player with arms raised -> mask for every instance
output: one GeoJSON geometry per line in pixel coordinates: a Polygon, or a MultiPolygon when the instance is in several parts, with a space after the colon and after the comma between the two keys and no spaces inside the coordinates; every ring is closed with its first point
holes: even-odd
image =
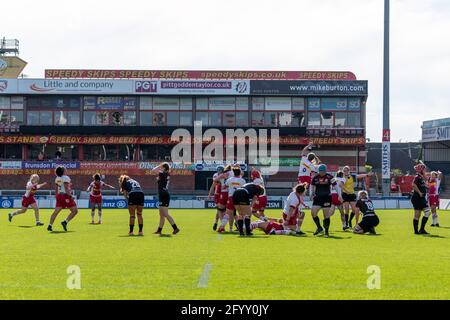
{"type": "Polygon", "coordinates": [[[87,192],[91,192],[90,193],[91,218],[92,218],[91,224],[94,224],[95,212],[95,208],[98,207],[98,224],[102,224],[102,188],[107,187],[114,189],[114,187],[110,185],[103,182],[99,173],[93,174],[93,180],[87,189],[87,192]]]}
{"type": "Polygon", "coordinates": [[[67,226],[70,221],[77,215],[78,209],[76,204],[72,195],[71,182],[70,177],[66,175],[66,169],[62,166],[58,166],[55,171],[56,176],[55,180],[56,188],[56,206],[54,211],[50,218],[50,221],[47,230],[51,232],[53,231],[53,224],[60,211],[67,208],[70,210],[70,214],[65,220],[61,222],[62,227],[67,233],[67,226]]]}
{"type": "Polygon", "coordinates": [[[320,160],[315,154],[311,152],[313,145],[314,144],[310,143],[302,150],[299,169],[298,178],[298,184],[304,184],[308,190],[312,180],[312,177],[317,171],[316,165],[320,164],[320,160]]]}
{"type": "Polygon", "coordinates": [[[39,176],[36,174],[32,174],[29,180],[26,185],[26,191],[22,199],[22,208],[13,212],[8,214],[9,221],[12,222],[13,217],[21,214],[25,213],[30,205],[34,210],[35,214],[36,226],[41,226],[45,225],[39,220],[39,208],[34,197],[35,192],[47,184],[46,182],[39,184],[39,176]]]}

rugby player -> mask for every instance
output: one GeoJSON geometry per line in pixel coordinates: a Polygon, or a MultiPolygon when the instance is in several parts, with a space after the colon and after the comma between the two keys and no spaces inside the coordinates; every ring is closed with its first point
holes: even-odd
{"type": "Polygon", "coordinates": [[[428,181],[428,188],[429,186],[428,192],[429,196],[428,197],[429,205],[431,209],[432,215],[432,222],[431,227],[439,227],[438,217],[437,210],[439,207],[440,202],[439,195],[439,191],[440,185],[443,175],[440,171],[432,171],[428,181]]]}
{"type": "Polygon", "coordinates": [[[95,224],[94,220],[95,216],[95,208],[98,207],[98,224],[102,224],[102,190],[105,186],[111,189],[115,189],[114,187],[102,181],[99,173],[93,174],[93,179],[94,179],[88,187],[86,192],[90,192],[91,219],[91,224],[95,224]]]}
{"type": "Polygon", "coordinates": [[[128,209],[130,217],[129,220],[129,236],[133,236],[134,234],[135,219],[137,214],[139,229],[138,236],[143,236],[143,217],[142,213],[144,207],[145,197],[141,187],[139,183],[135,180],[126,175],[121,175],[119,178],[120,191],[128,202],[128,209]]]}
{"type": "Polygon", "coordinates": [[[284,208],[282,216],[283,216],[283,226],[287,229],[294,231],[298,235],[304,235],[305,233],[301,231],[301,227],[304,220],[305,213],[299,209],[302,204],[306,208],[303,197],[306,191],[306,184],[299,184],[294,187],[292,191],[287,198],[284,208]]]}
{"type": "Polygon", "coordinates": [[[336,175],[332,181],[331,190],[331,205],[329,215],[330,217],[334,215],[336,207],[340,211],[342,224],[343,226],[343,232],[351,228],[348,225],[344,210],[343,205],[342,191],[345,180],[343,177],[344,173],[342,171],[338,171],[336,175]]]}
{"type": "MultiPolygon", "coordinates": [[[[268,201],[267,196],[265,191],[264,194],[258,197],[258,200],[254,203],[252,203],[252,214],[256,217],[260,219],[264,220],[265,216],[265,209],[267,205],[268,201]]],[[[258,185],[259,185],[265,189],[265,183],[260,171],[259,171],[254,168],[253,167],[250,175],[252,182],[258,185]]]]}
{"type": "Polygon", "coordinates": [[[264,188],[260,186],[253,183],[248,183],[243,186],[235,191],[233,195],[233,203],[237,211],[238,215],[237,220],[238,228],[240,236],[244,236],[244,226],[245,224],[246,235],[251,236],[253,235],[251,231],[251,217],[252,211],[250,201],[257,201],[258,197],[264,193],[264,188]]]}
{"type": "Polygon", "coordinates": [[[362,220],[355,225],[353,232],[357,234],[363,234],[365,233],[376,234],[375,227],[379,225],[379,219],[375,212],[373,202],[369,199],[367,191],[362,190],[358,192],[358,199],[356,204],[356,208],[357,212],[361,211],[362,215],[362,220]]]}
{"type": "Polygon", "coordinates": [[[237,165],[232,167],[233,176],[227,179],[225,183],[227,187],[228,191],[228,198],[226,207],[226,211],[221,221],[221,224],[217,232],[224,232],[227,222],[231,221],[229,225],[230,225],[230,232],[233,232],[233,227],[235,207],[233,201],[233,195],[236,190],[244,185],[246,182],[242,177],[242,171],[239,165],[237,165]]]}
{"type": "Polygon", "coordinates": [[[223,172],[224,171],[224,167],[223,166],[219,166],[217,167],[217,171],[213,176],[213,182],[210,188],[208,195],[208,199],[211,199],[213,196],[213,191],[214,193],[214,202],[216,206],[217,211],[216,212],[215,218],[213,226],[213,230],[215,231],[217,230],[218,222],[220,218],[220,213],[218,208],[218,204],[220,196],[221,190],[221,185],[219,177],[223,172]]]}
{"type": "Polygon", "coordinates": [[[329,210],[331,206],[331,192],[330,188],[334,177],[327,172],[327,168],[325,164],[321,164],[318,169],[319,173],[312,179],[311,185],[312,189],[312,193],[311,197],[313,201],[313,204],[311,212],[314,221],[317,227],[317,229],[314,235],[320,235],[324,233],[327,238],[329,234],[330,221],[329,210]],[[322,208],[323,214],[323,222],[325,230],[322,228],[318,214],[322,208]]]}
{"type": "Polygon", "coordinates": [[[426,197],[427,193],[427,189],[425,177],[426,173],[425,172],[426,167],[423,163],[419,163],[414,167],[416,174],[412,184],[413,192],[411,199],[412,204],[414,208],[414,216],[413,225],[415,234],[428,234],[425,229],[426,224],[431,213],[426,197]],[[419,229],[419,221],[422,210],[424,214],[422,220],[420,230],[419,229]]]}

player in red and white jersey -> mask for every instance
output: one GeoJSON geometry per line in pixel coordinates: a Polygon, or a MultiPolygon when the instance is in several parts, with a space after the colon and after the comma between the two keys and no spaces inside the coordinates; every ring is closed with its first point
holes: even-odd
{"type": "Polygon", "coordinates": [[[226,208],[226,212],[221,220],[221,224],[217,232],[225,232],[225,226],[229,221],[230,231],[231,232],[233,231],[235,207],[233,201],[233,195],[235,191],[243,186],[246,182],[242,177],[243,173],[239,165],[232,166],[232,171],[233,176],[229,177],[225,182],[225,185],[228,191],[228,198],[226,208]]]}
{"type": "Polygon", "coordinates": [[[348,226],[346,217],[343,204],[342,192],[344,184],[346,180],[344,177],[344,171],[338,171],[335,177],[331,181],[331,206],[329,212],[330,218],[335,212],[336,207],[340,211],[343,228],[344,232],[345,231],[351,228],[348,226]]]}
{"type": "Polygon", "coordinates": [[[217,230],[218,222],[220,218],[219,206],[219,202],[221,191],[221,182],[219,178],[219,177],[223,172],[225,167],[221,166],[217,166],[217,171],[213,176],[213,182],[211,185],[208,195],[208,199],[210,199],[214,196],[214,202],[216,206],[217,209],[213,226],[213,230],[215,231],[217,230]]]}
{"type": "Polygon", "coordinates": [[[70,177],[66,175],[66,169],[62,166],[58,166],[55,171],[56,176],[55,180],[56,188],[56,206],[54,211],[51,216],[47,231],[53,231],[53,224],[60,211],[67,208],[71,211],[69,215],[63,222],[62,220],[61,224],[66,232],[67,230],[67,226],[70,221],[75,217],[78,212],[77,206],[72,195],[71,182],[70,177]]]}
{"type": "Polygon", "coordinates": [[[300,210],[300,206],[307,207],[305,203],[303,197],[306,191],[306,187],[305,184],[299,184],[294,187],[292,192],[289,195],[286,201],[283,212],[283,226],[288,229],[295,231],[297,235],[304,235],[301,229],[305,214],[304,212],[300,210]]]}
{"type": "Polygon", "coordinates": [[[22,205],[21,209],[20,209],[8,214],[8,218],[11,223],[14,216],[16,216],[25,213],[30,205],[34,210],[35,214],[36,226],[41,226],[45,225],[39,220],[39,210],[38,206],[34,197],[35,192],[47,184],[46,182],[39,184],[40,177],[36,174],[32,174],[29,180],[26,185],[26,191],[22,198],[22,205]]]}
{"type": "Polygon", "coordinates": [[[440,171],[433,171],[430,176],[428,180],[428,199],[429,203],[432,213],[432,222],[431,227],[439,227],[438,217],[437,213],[437,209],[439,209],[440,200],[439,197],[439,191],[440,185],[443,175],[440,171]]]}
{"type": "Polygon", "coordinates": [[[98,224],[102,224],[102,190],[104,187],[108,187],[111,189],[116,189],[110,185],[103,182],[99,173],[93,174],[93,180],[87,189],[87,192],[91,192],[90,193],[91,218],[92,218],[91,224],[95,224],[94,220],[95,214],[95,208],[98,207],[98,224]]]}
{"type": "Polygon", "coordinates": [[[270,221],[266,221],[258,220],[251,223],[251,231],[256,230],[254,229],[259,229],[263,231],[268,235],[294,235],[297,233],[296,232],[290,229],[286,229],[282,224],[276,222],[270,221]]]}
{"type": "Polygon", "coordinates": [[[252,168],[251,175],[251,179],[253,183],[260,186],[264,188],[264,194],[260,196],[258,196],[258,200],[254,203],[252,203],[252,214],[256,217],[264,220],[265,215],[264,212],[267,205],[268,201],[265,189],[265,183],[260,171],[259,171],[254,168],[252,168]]]}
{"type": "Polygon", "coordinates": [[[317,172],[317,165],[320,164],[320,160],[317,155],[311,152],[313,146],[310,142],[302,151],[300,162],[298,177],[298,184],[305,184],[308,191],[311,184],[313,174],[314,176],[317,172]]]}

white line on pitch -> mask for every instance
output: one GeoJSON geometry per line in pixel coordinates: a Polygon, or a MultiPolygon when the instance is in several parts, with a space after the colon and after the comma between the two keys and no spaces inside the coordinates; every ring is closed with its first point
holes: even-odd
{"type": "Polygon", "coordinates": [[[204,265],[203,271],[199,279],[197,286],[197,288],[207,288],[208,286],[208,281],[210,272],[213,266],[212,264],[208,263],[204,265]]]}

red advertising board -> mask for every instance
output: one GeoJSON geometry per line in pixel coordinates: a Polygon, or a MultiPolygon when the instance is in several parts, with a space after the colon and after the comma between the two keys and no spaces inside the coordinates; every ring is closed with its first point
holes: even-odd
{"type": "Polygon", "coordinates": [[[231,80],[239,79],[254,80],[356,80],[354,73],[346,71],[242,71],[194,70],[123,70],[119,69],[113,70],[91,69],[45,69],[45,78],[50,79],[145,79],[191,79],[206,80],[210,79],[231,80]]]}
{"type": "Polygon", "coordinates": [[[383,129],[382,143],[383,142],[388,142],[392,141],[390,139],[390,129],[383,129]]]}

